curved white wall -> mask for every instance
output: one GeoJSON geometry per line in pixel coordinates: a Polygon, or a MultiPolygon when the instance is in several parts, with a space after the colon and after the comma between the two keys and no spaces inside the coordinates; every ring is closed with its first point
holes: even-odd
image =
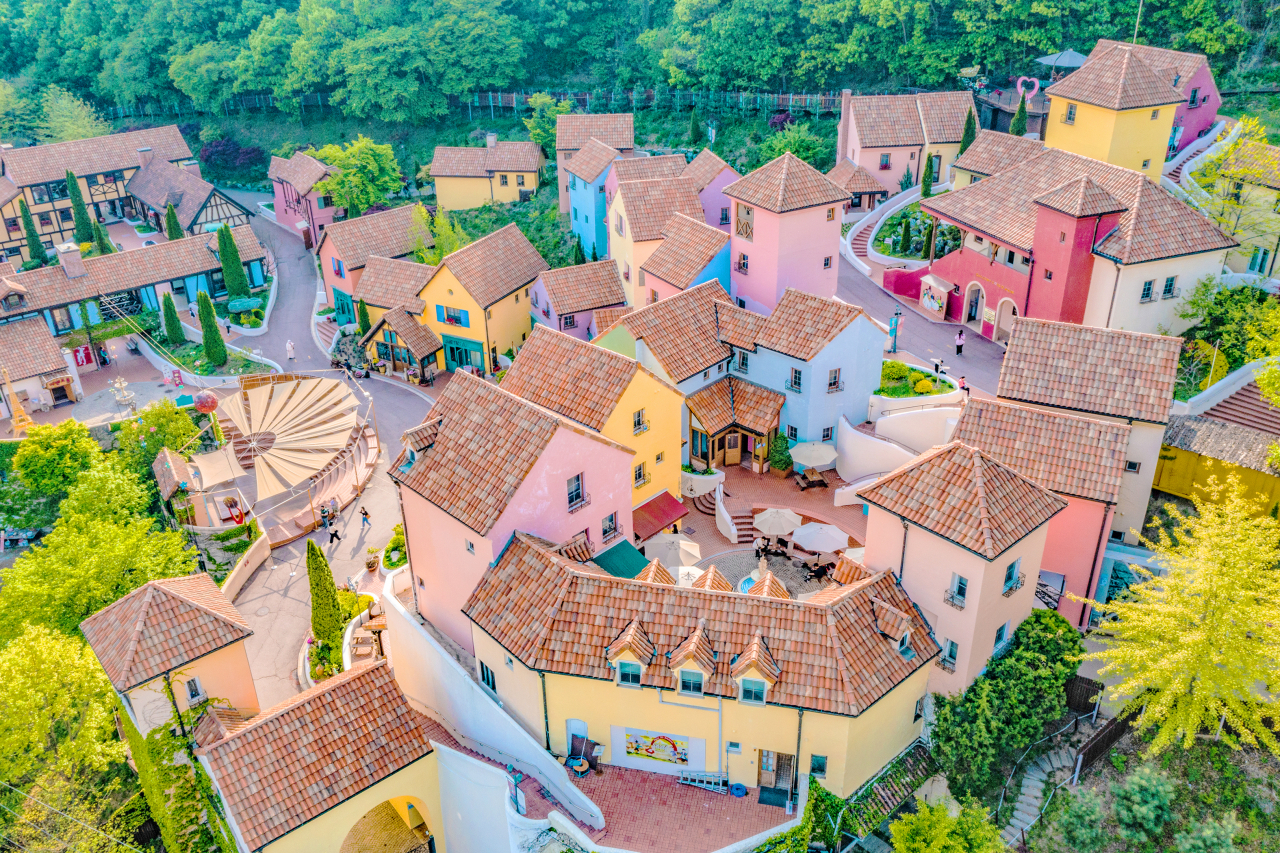
{"type": "Polygon", "coordinates": [[[837,452],[836,469],[842,479],[852,483],[872,475],[892,471],[914,458],[913,454],[897,446],[857,431],[843,415],[837,426],[837,452]]]}
{"type": "Polygon", "coordinates": [[[895,441],[919,453],[949,441],[961,412],[960,407],[939,407],[935,408],[884,415],[874,422],[876,435],[895,441]]]}

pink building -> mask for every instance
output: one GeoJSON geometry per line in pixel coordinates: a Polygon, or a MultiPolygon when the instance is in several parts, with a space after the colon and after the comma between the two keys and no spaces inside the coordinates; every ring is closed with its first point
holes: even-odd
{"type": "Polygon", "coordinates": [[[589,340],[595,312],[602,309],[626,306],[626,296],[616,262],[605,260],[545,271],[538,276],[531,287],[530,300],[533,323],[545,325],[584,341],[589,340]]]}
{"type": "Polygon", "coordinates": [[[333,207],[332,199],[315,190],[315,185],[331,173],[332,168],[315,158],[298,151],[290,159],[272,156],[268,175],[273,184],[274,210],[277,221],[292,231],[301,235],[308,250],[318,245],[326,227],[333,223],[336,214],[340,212],[333,207]]]}
{"type": "Polygon", "coordinates": [[[658,180],[679,178],[685,170],[687,163],[682,155],[661,155],[659,156],[639,156],[614,160],[604,185],[606,209],[611,205],[621,182],[658,180]]]}
{"type": "Polygon", "coordinates": [[[690,287],[713,280],[724,282],[730,281],[730,237],[719,229],[678,212],[663,227],[662,240],[658,247],[640,267],[636,304],[652,303],[679,293],[690,287]]]}
{"type": "Polygon", "coordinates": [[[845,190],[849,196],[844,205],[844,213],[848,221],[855,221],[872,210],[885,200],[889,194],[876,177],[866,169],[846,157],[834,166],[826,175],[828,179],[845,190]]]}
{"type": "Polygon", "coordinates": [[[632,452],[621,445],[485,381],[457,371],[432,408],[427,421],[404,434],[405,448],[390,469],[398,487],[417,608],[433,625],[469,651],[473,651],[470,625],[461,610],[487,568],[498,558],[516,530],[526,531],[587,559],[613,547],[632,548],[623,532],[631,527],[632,452]]]}
{"type": "Polygon", "coordinates": [[[690,181],[698,192],[703,209],[705,222],[728,233],[731,225],[731,202],[723,192],[725,187],[742,176],[709,148],[704,148],[685,169],[682,176],[690,181]]]}
{"type": "MultiPolygon", "coordinates": [[[[355,312],[353,301],[363,297],[357,294],[358,285],[371,258],[397,259],[406,257],[414,250],[417,236],[414,232],[414,211],[422,207],[415,204],[358,217],[329,225],[319,240],[317,252],[328,304],[335,307],[341,322],[354,322],[355,312]]],[[[388,302],[384,300],[377,302],[369,301],[367,305],[388,308],[403,301],[388,302]]],[[[424,243],[429,247],[435,243],[428,232],[424,243]]]]}
{"type": "Polygon", "coordinates": [[[1038,579],[1043,604],[1052,604],[1074,625],[1084,627],[1087,615],[1083,604],[1069,600],[1065,592],[1084,598],[1094,598],[1099,569],[1110,533],[1125,469],[1131,429],[1130,425],[972,397],[966,404],[951,438],[976,448],[1054,492],[1068,503],[1066,509],[1049,520],[1045,551],[1038,579]]]}
{"type": "Polygon", "coordinates": [[[949,92],[853,97],[849,89],[843,91],[838,133],[836,163],[848,158],[871,173],[891,196],[899,192],[904,175],[910,174],[910,185],[918,184],[922,178],[924,157],[934,157],[934,183],[949,183],[951,165],[959,154],[959,146],[967,113],[975,108],[970,92],[949,92]]]}
{"type": "Polygon", "coordinates": [[[843,206],[849,194],[789,151],[724,188],[725,195],[733,200],[731,243],[731,294],[745,308],[768,315],[788,287],[828,298],[836,295],[843,206]]]}
{"type": "Polygon", "coordinates": [[[1223,102],[1205,55],[1178,51],[1148,45],[1130,44],[1100,38],[1089,57],[1090,61],[1118,45],[1124,45],[1183,96],[1183,102],[1176,108],[1172,136],[1169,143],[1169,154],[1175,153],[1194,140],[1203,136],[1217,121],[1217,112],[1223,102]]]}

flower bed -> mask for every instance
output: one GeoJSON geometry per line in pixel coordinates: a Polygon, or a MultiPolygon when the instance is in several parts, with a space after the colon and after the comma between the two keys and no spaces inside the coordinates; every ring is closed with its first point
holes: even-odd
{"type": "Polygon", "coordinates": [[[220,368],[216,368],[207,362],[202,344],[190,342],[184,345],[162,351],[161,355],[176,364],[184,370],[200,376],[227,375],[239,375],[270,372],[271,366],[251,360],[229,349],[227,363],[220,368]]]}
{"type": "Polygon", "coordinates": [[[938,377],[896,361],[885,361],[882,366],[881,385],[873,394],[884,397],[901,398],[938,395],[956,390],[947,377],[938,377]]]}
{"type": "MultiPolygon", "coordinates": [[[[930,222],[937,224],[933,218],[919,209],[921,201],[917,200],[886,218],[878,227],[873,246],[879,252],[888,256],[906,259],[917,259],[928,256],[925,246],[926,231],[930,222]],[[903,221],[908,222],[910,241],[904,250],[901,244],[903,221]]],[[[958,248],[961,240],[959,229],[949,225],[939,225],[935,244],[935,257],[940,257],[958,248]]]]}

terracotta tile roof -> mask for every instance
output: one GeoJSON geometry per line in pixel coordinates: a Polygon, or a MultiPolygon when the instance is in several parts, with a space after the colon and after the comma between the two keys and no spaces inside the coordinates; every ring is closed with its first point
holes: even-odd
{"type": "Polygon", "coordinates": [[[411,708],[398,686],[385,659],[341,673],[260,714],[219,741],[199,747],[196,753],[207,758],[215,783],[249,850],[258,850],[431,752],[431,741],[453,743],[441,725],[411,708]]]}
{"type": "Polygon", "coordinates": [[[997,396],[1011,401],[1039,404],[1086,413],[1141,420],[1154,423],[1166,423],[1172,401],[1182,343],[1180,338],[1016,317],[1000,373],[997,396]]]}
{"type": "Polygon", "coordinates": [[[978,131],[974,141],[967,150],[956,159],[953,167],[984,176],[993,175],[1011,168],[1043,152],[1045,148],[1040,141],[1023,137],[1017,137],[1007,133],[986,129],[978,131]]]}
{"type": "Polygon", "coordinates": [[[1269,448],[1278,440],[1276,435],[1236,424],[1225,423],[1208,417],[1192,416],[1171,416],[1163,438],[1163,445],[1176,448],[1264,473],[1273,477],[1280,476],[1280,472],[1268,463],[1269,448]]]}
{"type": "Polygon", "coordinates": [[[597,180],[614,161],[621,156],[617,150],[594,138],[590,138],[573,156],[564,166],[565,170],[589,183],[597,180]]]}
{"type": "Polygon", "coordinates": [[[1255,141],[1246,141],[1241,144],[1228,156],[1221,169],[1222,173],[1245,182],[1280,190],[1280,148],[1255,141]]]}
{"type": "Polygon", "coordinates": [[[730,304],[715,305],[720,341],[752,352],[756,351],[756,342],[764,333],[768,318],[746,309],[730,304]]]}
{"type": "Polygon", "coordinates": [[[630,651],[643,664],[649,663],[656,653],[652,643],[649,639],[639,621],[633,619],[612,643],[607,647],[606,652],[609,659],[614,660],[621,651],[630,651]]]}
{"type": "Polygon", "coordinates": [[[765,596],[778,599],[789,600],[791,596],[784,583],[776,577],[772,571],[766,571],[762,577],[749,587],[746,594],[750,596],[765,596]]]}
{"type": "Polygon", "coordinates": [[[644,341],[646,346],[675,382],[679,382],[707,369],[718,362],[727,360],[732,351],[717,338],[716,302],[728,303],[728,296],[717,280],[689,288],[679,294],[625,314],[610,326],[602,328],[598,338],[616,326],[623,326],[633,338],[644,341]]]}
{"type": "Polygon", "coordinates": [[[1251,381],[1203,413],[1207,417],[1226,423],[1232,423],[1275,435],[1280,436],[1280,410],[1263,397],[1256,381],[1251,381]]]}
{"type": "Polygon", "coordinates": [[[843,202],[847,197],[845,190],[831,181],[819,171],[790,152],[786,152],[724,188],[725,195],[776,213],[781,213],[836,202],[843,202]]]}
{"type": "Polygon", "coordinates": [[[692,183],[696,190],[700,192],[711,183],[726,169],[730,170],[736,177],[741,177],[740,173],[717,155],[709,148],[705,148],[686,166],[681,176],[692,183]]]}
{"type": "Polygon", "coordinates": [[[135,168],[139,164],[138,148],[150,147],[154,158],[169,161],[191,159],[191,151],[175,125],[160,127],[67,142],[3,150],[0,154],[7,175],[19,186],[64,179],[68,169],[79,177],[135,168]]]}
{"type": "Polygon", "coordinates": [[[950,438],[978,449],[1056,493],[1111,503],[1116,502],[1125,465],[1130,429],[1128,425],[1097,420],[995,401],[969,398],[950,438]]]}
{"type": "Polygon", "coordinates": [[[585,263],[579,265],[547,270],[540,276],[554,311],[559,316],[614,306],[626,305],[626,296],[616,261],[606,260],[585,263]]]}
{"type": "MultiPolygon", "coordinates": [[[[409,255],[415,248],[418,237],[413,228],[413,214],[420,204],[411,204],[338,222],[327,226],[320,244],[331,241],[338,255],[348,270],[362,269],[373,256],[396,259],[409,255]]],[[[426,247],[434,246],[434,238],[428,233],[423,237],[426,247]]]]}
{"type": "Polygon", "coordinates": [[[684,640],[671,651],[668,663],[671,670],[677,672],[684,663],[692,663],[708,674],[716,672],[716,660],[714,648],[707,636],[706,619],[699,619],[695,628],[684,640]]]}
{"type": "Polygon", "coordinates": [[[549,266],[515,224],[510,224],[446,256],[441,262],[441,266],[447,266],[462,285],[481,306],[487,308],[516,290],[529,284],[549,266]]]}
{"type": "Polygon", "coordinates": [[[711,565],[693,581],[692,588],[712,591],[733,592],[734,588],[727,579],[715,566],[711,565]]]}
{"type": "Polygon", "coordinates": [[[185,459],[180,455],[172,451],[167,447],[162,447],[152,465],[152,471],[157,480],[158,490],[162,500],[167,500],[186,483],[192,482],[189,468],[185,459]]]}
{"type": "Polygon", "coordinates": [[[768,435],[769,431],[777,426],[780,411],[786,400],[785,395],[734,376],[728,376],[697,391],[686,398],[687,405],[709,434],[714,435],[731,426],[736,425],[759,435],[768,435]]]}
{"type": "Polygon", "coordinates": [[[38,317],[0,325],[0,367],[7,368],[11,380],[15,382],[32,377],[45,375],[67,370],[68,366],[59,346],[53,337],[46,322],[38,317]]]}
{"type": "Polygon", "coordinates": [[[695,283],[694,279],[701,273],[729,243],[731,237],[727,233],[706,224],[701,217],[692,218],[683,213],[676,213],[667,221],[662,230],[662,241],[641,267],[647,274],[652,275],[682,290],[695,283]]]}
{"type": "Polygon", "coordinates": [[[826,173],[826,177],[835,184],[845,190],[850,196],[862,194],[878,194],[887,196],[888,192],[868,170],[845,157],[830,170],[826,173]]]}
{"type": "Polygon", "coordinates": [[[0,175],[0,208],[17,198],[21,193],[21,189],[7,176],[0,175]]]}
{"type": "Polygon", "coordinates": [[[367,305],[382,308],[409,303],[420,303],[419,296],[439,267],[421,264],[411,260],[395,259],[379,256],[367,257],[363,272],[353,288],[352,297],[357,302],[363,299],[367,305]]]}
{"type": "Polygon", "coordinates": [[[598,431],[602,430],[619,401],[641,368],[636,360],[536,323],[532,332],[502,380],[501,387],[512,394],[598,431]]]}
{"type": "Polygon", "coordinates": [[[631,181],[620,183],[618,187],[617,200],[622,203],[626,213],[628,235],[633,241],[640,242],[661,239],[664,227],[674,214],[681,213],[695,219],[702,218],[702,208],[698,196],[691,183],[681,178],[660,179],[631,181]]]}
{"type": "MultiPolygon", "coordinates": [[[[619,183],[628,181],[655,180],[681,177],[687,165],[684,155],[672,155],[624,158],[613,165],[619,183]]],[[[695,187],[695,192],[699,189],[695,187]]]]}
{"type": "Polygon", "coordinates": [[[242,616],[224,595],[209,575],[203,573],[177,578],[151,581],[86,619],[79,627],[117,691],[125,692],[221,648],[244,639],[253,633],[242,616]]]}
{"type": "MultiPolygon", "coordinates": [[[[779,673],[768,694],[769,703],[856,716],[938,654],[927,627],[893,577],[884,573],[843,589],[840,597],[824,605],[768,597],[639,582],[599,574],[540,547],[533,538],[517,532],[499,559],[483,576],[463,610],[476,624],[532,669],[611,680],[605,651],[631,622],[639,622],[662,664],[664,654],[704,640],[711,650],[711,676],[704,681],[704,693],[715,696],[738,696],[730,670],[734,656],[749,652],[758,635],[767,646],[779,673]],[[918,653],[909,661],[875,627],[871,595],[912,615],[912,648],[918,653]]],[[[642,672],[642,685],[673,689],[678,686],[671,665],[650,665],[642,672]]]]}
{"type": "Polygon", "coordinates": [[[361,339],[360,344],[363,348],[371,342],[381,340],[383,328],[389,329],[397,334],[398,345],[405,346],[416,359],[422,360],[443,348],[443,344],[434,332],[419,320],[423,306],[421,300],[415,300],[413,304],[403,304],[388,308],[370,328],[370,332],[361,339]]]}
{"type": "Polygon", "coordinates": [[[632,516],[632,532],[638,541],[643,542],[672,525],[689,514],[689,508],[679,499],[666,490],[661,490],[640,505],[633,507],[632,516]]]}
{"type": "Polygon", "coordinates": [[[529,141],[498,141],[491,147],[463,147],[435,146],[429,174],[433,177],[467,177],[486,178],[493,172],[537,172],[541,166],[542,150],[536,143],[529,141]]]}
{"type": "Polygon", "coordinates": [[[620,305],[621,306],[597,309],[593,313],[593,322],[595,323],[597,330],[604,330],[610,328],[619,320],[623,317],[635,311],[634,306],[620,305]]]}
{"type": "Polygon", "coordinates": [[[925,136],[930,144],[949,143],[961,142],[966,116],[972,109],[977,119],[977,113],[972,93],[968,91],[957,91],[953,92],[942,92],[920,93],[915,95],[925,136]]]}
{"type": "Polygon", "coordinates": [[[573,151],[584,148],[588,140],[594,137],[604,144],[621,151],[634,150],[633,115],[629,113],[621,114],[593,114],[571,113],[557,116],[556,142],[555,146],[558,151],[568,150],[573,151]]]}
{"type": "Polygon", "coordinates": [[[835,565],[829,572],[829,578],[840,584],[851,584],[869,577],[873,574],[862,564],[842,552],[838,557],[835,565]]]}
{"type": "Polygon", "coordinates": [[[1083,66],[1047,88],[1045,92],[1049,97],[1077,101],[1117,111],[1175,104],[1183,100],[1182,94],[1171,85],[1172,81],[1157,72],[1141,58],[1141,54],[1128,44],[1115,43],[1099,52],[1096,48],[1083,66]]]}
{"type": "Polygon", "coordinates": [[[911,619],[908,614],[877,598],[871,598],[877,629],[882,633],[896,641],[901,639],[911,626],[911,619]]]}
{"type": "Polygon", "coordinates": [[[921,146],[927,141],[932,144],[959,142],[962,136],[965,118],[969,110],[975,107],[970,91],[853,97],[851,103],[851,117],[861,148],[921,146]]]}
{"type": "Polygon", "coordinates": [[[303,152],[295,152],[288,160],[273,155],[270,162],[268,174],[269,179],[273,181],[279,180],[288,183],[301,195],[305,195],[320,181],[330,174],[340,171],[303,152]]]}
{"type": "Polygon", "coordinates": [[[393,478],[480,534],[488,534],[560,426],[568,427],[611,447],[622,447],[590,431],[574,427],[571,422],[482,379],[456,372],[431,409],[430,420],[441,420],[432,445],[418,452],[412,466],[405,473],[392,472],[393,478]]]}
{"type": "Polygon", "coordinates": [[[1207,63],[1207,57],[1203,54],[1186,52],[1142,44],[1133,45],[1108,39],[1099,39],[1089,56],[1090,60],[1107,52],[1114,46],[1126,46],[1150,68],[1182,95],[1188,95],[1193,76],[1198,69],[1207,63]]]}
{"type": "Polygon", "coordinates": [[[771,315],[765,321],[755,340],[757,345],[807,361],[813,359],[838,335],[865,313],[860,308],[844,302],[820,297],[803,291],[787,288],[771,315]]]}
{"type": "MultiPolygon", "coordinates": [[[[155,209],[164,213],[168,204],[173,204],[182,229],[189,229],[210,197],[215,191],[213,184],[205,181],[195,173],[162,159],[153,158],[147,166],[136,171],[126,184],[125,191],[155,209]]],[[[221,196],[229,203],[247,213],[243,206],[226,196],[221,196]]]]}
{"type": "MultiPolygon", "coordinates": [[[[220,264],[214,252],[217,247],[217,234],[206,234],[118,253],[84,259],[86,275],[69,280],[62,266],[49,266],[23,273],[11,273],[0,276],[0,288],[13,284],[25,288],[29,297],[15,313],[24,313],[36,309],[66,305],[102,295],[106,295],[220,269],[220,264]]],[[[246,262],[265,259],[265,251],[248,225],[231,229],[242,260],[246,262]]]]}
{"type": "Polygon", "coordinates": [[[1064,183],[1057,188],[1034,199],[1035,203],[1048,207],[1076,218],[1082,218],[1122,212],[1127,208],[1121,204],[1108,192],[1087,176],[1081,176],[1064,183]]]}
{"type": "Polygon", "coordinates": [[[738,656],[737,662],[732,665],[730,673],[734,678],[739,678],[753,667],[772,684],[777,682],[780,674],[780,669],[770,653],[766,642],[760,632],[756,632],[747,646],[745,651],[738,656]]]}
{"type": "Polygon", "coordinates": [[[1064,499],[976,449],[955,441],[924,453],[858,492],[865,500],[984,557],[991,561],[1067,506],[1064,499]]]}
{"type": "Polygon", "coordinates": [[[1094,251],[1126,265],[1229,248],[1238,243],[1223,233],[1211,220],[1145,178],[1142,174],[1058,149],[1044,149],[1041,153],[1016,166],[958,190],[926,199],[921,206],[929,212],[989,235],[994,241],[1029,252],[1032,247],[1038,210],[1036,200],[1070,181],[1086,175],[1125,207],[1117,228],[1101,238],[1094,251]]]}
{"type": "Polygon", "coordinates": [[[225,738],[244,727],[251,718],[234,709],[209,705],[196,722],[192,735],[197,745],[202,746],[209,745],[225,738]]]}

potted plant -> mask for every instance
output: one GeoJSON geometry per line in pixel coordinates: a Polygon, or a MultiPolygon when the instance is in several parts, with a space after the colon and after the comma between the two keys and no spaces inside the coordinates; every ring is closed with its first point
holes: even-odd
{"type": "Polygon", "coordinates": [[[365,559],[366,570],[370,573],[375,572],[378,568],[381,560],[380,549],[376,547],[369,547],[367,550],[367,555],[365,559]]]}
{"type": "Polygon", "coordinates": [[[777,478],[784,478],[790,474],[793,463],[790,453],[790,443],[784,435],[778,434],[773,439],[769,446],[768,461],[771,471],[777,478]]]}

